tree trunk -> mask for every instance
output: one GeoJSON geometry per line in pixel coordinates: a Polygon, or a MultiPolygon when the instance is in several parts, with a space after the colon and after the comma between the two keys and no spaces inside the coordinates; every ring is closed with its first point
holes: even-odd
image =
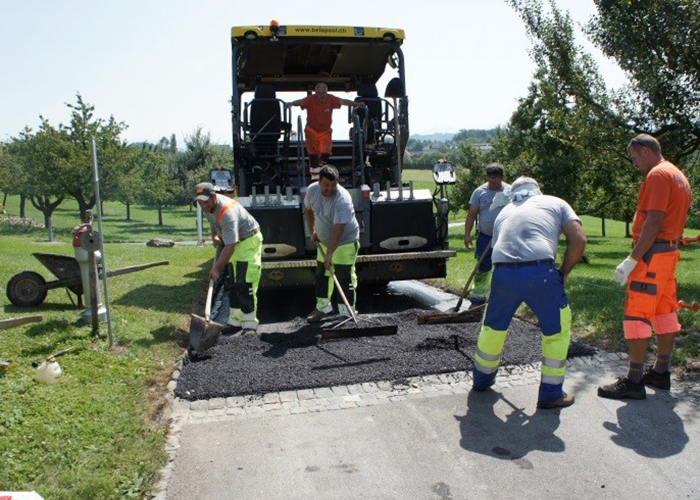
{"type": "Polygon", "coordinates": [[[126,220],[129,221],[131,220],[130,211],[130,204],[128,201],[126,204],[126,220]]]}
{"type": "Polygon", "coordinates": [[[8,194],[9,193],[5,192],[3,198],[3,204],[2,202],[3,207],[6,207],[8,194]]]}
{"type": "Polygon", "coordinates": [[[162,209],[162,205],[159,204],[158,207],[158,216],[159,226],[162,226],[163,224],[162,209]]]}
{"type": "Polygon", "coordinates": [[[631,237],[630,230],[630,223],[628,219],[625,223],[625,237],[629,238],[631,237]]]}
{"type": "Polygon", "coordinates": [[[25,218],[26,214],[26,196],[24,195],[20,195],[20,206],[19,215],[21,218],[25,218]]]}
{"type": "Polygon", "coordinates": [[[602,216],[601,218],[601,222],[602,236],[605,237],[606,235],[605,216],[602,216]]]}
{"type": "Polygon", "coordinates": [[[52,214],[50,213],[45,213],[44,216],[45,226],[47,230],[48,234],[48,241],[50,242],[54,241],[54,237],[52,223],[52,214]]]}

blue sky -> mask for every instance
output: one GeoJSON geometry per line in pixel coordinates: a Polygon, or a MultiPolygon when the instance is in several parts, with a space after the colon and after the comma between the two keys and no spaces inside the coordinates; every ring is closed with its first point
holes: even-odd
{"type": "MultiPolygon", "coordinates": [[[[0,69],[0,141],[15,135],[26,125],[37,127],[40,113],[55,124],[68,121],[69,112],[63,103],[73,102],[76,91],[96,107],[97,116],[112,116],[130,125],[124,136],[128,141],[153,140],[175,133],[179,140],[198,126],[209,132],[215,142],[230,143],[230,26],[267,24],[273,18],[284,24],[312,24],[398,27],[407,30],[403,49],[406,59],[412,133],[457,131],[462,128],[489,128],[507,122],[519,99],[525,95],[534,67],[527,53],[529,45],[522,22],[502,0],[424,1],[383,2],[362,0],[347,2],[301,0],[296,2],[257,0],[252,2],[207,0],[196,1],[166,0],[77,1],[0,0],[0,69]]],[[[558,0],[559,6],[570,11],[575,21],[585,23],[595,11],[592,0],[558,0]]],[[[581,37],[581,43],[598,57],[602,72],[611,86],[621,85],[624,76],[581,37]]],[[[336,123],[345,116],[335,115],[336,123]]]]}

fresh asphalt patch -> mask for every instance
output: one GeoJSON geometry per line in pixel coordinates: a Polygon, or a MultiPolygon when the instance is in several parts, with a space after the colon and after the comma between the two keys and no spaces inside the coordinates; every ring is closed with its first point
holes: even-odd
{"type": "MultiPolygon", "coordinates": [[[[269,296],[261,303],[259,335],[243,336],[222,336],[214,347],[203,353],[186,358],[175,392],[177,397],[190,400],[249,395],[388,380],[471,369],[480,327],[480,323],[417,325],[417,316],[431,311],[420,308],[418,303],[407,296],[382,292],[359,294],[358,308],[361,312],[360,327],[398,324],[397,335],[321,340],[322,325],[309,325],[299,314],[304,301],[310,302],[309,311],[314,304],[301,294],[294,301],[283,295],[269,296]]],[[[501,362],[502,366],[527,364],[541,360],[541,333],[537,327],[527,322],[515,319],[511,323],[501,362]]],[[[568,357],[586,356],[595,352],[594,348],[572,341],[568,357]]],[[[343,328],[353,328],[348,323],[343,328]]]]}

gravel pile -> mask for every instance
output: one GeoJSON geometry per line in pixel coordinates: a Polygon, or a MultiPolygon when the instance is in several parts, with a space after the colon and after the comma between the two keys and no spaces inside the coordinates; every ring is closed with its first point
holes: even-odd
{"type": "MultiPolygon", "coordinates": [[[[320,340],[322,325],[309,325],[300,317],[281,322],[261,324],[257,336],[222,336],[214,347],[202,354],[186,359],[176,390],[177,397],[190,400],[246,395],[385,380],[471,369],[480,323],[417,325],[416,317],[429,311],[414,308],[393,313],[362,314],[361,318],[370,318],[371,322],[361,322],[361,326],[398,324],[398,335],[330,340],[320,340]]],[[[540,361],[540,330],[528,323],[515,319],[511,324],[502,359],[502,365],[516,365],[540,361]]],[[[572,342],[569,357],[593,354],[594,348],[572,342]]]]}

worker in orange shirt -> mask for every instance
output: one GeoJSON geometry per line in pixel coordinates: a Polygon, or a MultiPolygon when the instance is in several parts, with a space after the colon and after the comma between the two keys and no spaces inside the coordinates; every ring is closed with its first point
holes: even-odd
{"type": "Polygon", "coordinates": [[[315,93],[304,98],[287,103],[287,107],[298,106],[307,111],[307,122],[304,130],[305,136],[305,145],[309,156],[311,181],[318,181],[320,168],[328,162],[332,151],[332,113],[334,109],[338,109],[343,105],[354,107],[365,107],[364,103],[339,98],[329,93],[326,83],[318,83],[315,87],[315,93]]]}
{"type": "Polygon", "coordinates": [[[682,236],[691,202],[691,188],[683,172],[662,157],[659,141],[647,134],[640,134],[629,142],[628,150],[634,165],[644,176],[638,195],[638,203],[632,227],[633,251],[617,268],[614,275],[615,281],[628,289],[623,314],[623,332],[628,343],[629,359],[629,371],[627,377],[620,377],[616,382],[598,388],[598,396],[613,399],[644,399],[646,395],[645,384],[666,390],[670,389],[670,377],[669,364],[675,336],[681,329],[677,314],[677,304],[675,271],[680,257],[678,243],[682,236]],[[658,348],[655,365],[644,370],[644,364],[648,341],[654,331],[658,338],[658,348]]]}

